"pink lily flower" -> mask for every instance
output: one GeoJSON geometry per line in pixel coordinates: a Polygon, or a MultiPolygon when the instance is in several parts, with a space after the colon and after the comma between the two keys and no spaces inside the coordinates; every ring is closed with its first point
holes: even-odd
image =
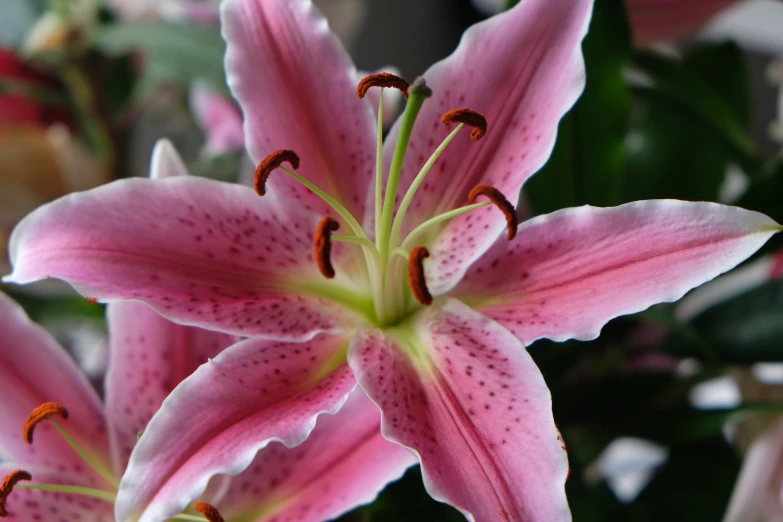
{"type": "MultiPolygon", "coordinates": [[[[781,227],[763,214],[711,203],[643,201],[612,208],[570,208],[517,225],[512,204],[525,180],[542,166],[551,152],[558,122],[585,85],[581,45],[591,14],[592,0],[529,0],[468,30],[456,51],[409,86],[398,77],[371,76],[360,84],[400,87],[409,95],[405,110],[384,144],[367,99],[354,96],[353,66],[322,18],[307,0],[226,0],[222,12],[229,84],[243,111],[248,152],[259,164],[255,186],[263,199],[247,187],[188,177],[125,180],[55,202],[29,215],[11,235],[12,283],[26,283],[50,276],[64,279],[86,296],[104,301],[141,299],[174,321],[249,337],[201,367],[171,394],[140,438],[122,481],[116,507],[117,520],[151,522],[175,515],[203,492],[214,475],[241,473],[272,440],[292,447],[306,439],[319,413],[338,410],[358,383],[382,411],[382,435],[412,450],[421,462],[425,485],[434,498],[455,506],[470,520],[570,520],[564,487],[568,469],[565,446],[553,420],[550,393],[524,345],[544,336],[555,340],[595,338],[608,320],[677,298],[749,257],[781,227]]],[[[153,172],[177,161],[160,154],[153,163],[153,172]]]]}
{"type": "MultiPolygon", "coordinates": [[[[111,339],[111,363],[106,380],[106,403],[105,407],[81,371],[46,331],[29,320],[22,309],[4,294],[0,293],[0,408],[4,424],[0,436],[0,449],[11,461],[0,463],[0,477],[7,477],[0,489],[0,517],[14,521],[57,520],[114,521],[113,506],[119,481],[138,436],[168,394],[179,381],[235,341],[234,336],[173,324],[142,303],[114,303],[109,306],[108,316],[111,339]],[[44,419],[36,418],[29,430],[32,444],[24,444],[21,427],[31,425],[29,412],[38,412],[44,419]],[[67,419],[52,418],[67,410],[67,419]],[[11,489],[7,483],[20,479],[11,489]]],[[[265,448],[243,474],[212,484],[209,501],[225,503],[229,507],[222,514],[234,519],[261,521],[274,517],[297,516],[296,520],[315,522],[331,518],[373,499],[386,483],[399,477],[415,460],[408,452],[380,436],[380,416],[376,406],[358,389],[336,416],[322,416],[308,441],[292,451],[278,444],[265,448]],[[341,496],[329,494],[334,483],[340,484],[341,496]],[[349,435],[344,432],[346,422],[356,427],[349,435]]],[[[174,520],[205,520],[193,515],[179,514],[174,520]]]]}

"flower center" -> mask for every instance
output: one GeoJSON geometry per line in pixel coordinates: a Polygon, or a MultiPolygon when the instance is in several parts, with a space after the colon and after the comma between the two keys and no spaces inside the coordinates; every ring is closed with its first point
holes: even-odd
{"type": "MultiPolygon", "coordinates": [[[[23,484],[19,482],[33,482],[34,478],[29,472],[20,469],[7,474],[0,485],[0,519],[9,516],[6,506],[7,501],[14,488],[47,491],[71,495],[83,496],[107,502],[111,504],[115,502],[119,483],[113,474],[101,460],[81,446],[54,417],[59,417],[63,420],[67,420],[69,416],[68,410],[60,404],[53,402],[46,402],[34,409],[28,416],[23,426],[22,433],[23,440],[29,445],[33,445],[33,437],[36,427],[43,422],[49,422],[58,433],[89,467],[93,469],[108,484],[104,489],[100,489],[62,483],[54,484],[49,484],[37,482],[30,484],[23,484]]],[[[171,520],[182,520],[204,522],[223,522],[222,518],[216,509],[208,504],[197,502],[194,506],[195,510],[199,512],[204,516],[197,516],[184,513],[174,516],[171,520]]]]}
{"type": "Polygon", "coordinates": [[[414,227],[405,237],[401,237],[403,222],[414,196],[432,167],[449,144],[466,125],[472,128],[470,139],[477,142],[487,133],[487,122],[481,114],[466,108],[456,108],[444,114],[441,120],[444,125],[458,124],[434,151],[408,187],[395,211],[395,205],[402,168],[415,121],[423,104],[432,94],[421,77],[410,84],[400,77],[387,73],[378,73],[362,78],[357,87],[357,95],[362,99],[370,88],[396,88],[402,91],[407,101],[403,115],[384,190],[383,186],[382,135],[383,94],[379,100],[376,156],[374,234],[369,234],[364,231],[356,218],[337,200],[294,171],[299,167],[300,159],[292,150],[278,150],[260,161],[255,173],[254,188],[259,195],[265,195],[265,182],[273,170],[280,169],[305,186],[331,206],[351,230],[351,235],[332,235],[339,227],[339,223],[331,217],[325,217],[319,221],[314,236],[314,259],[322,275],[329,279],[334,278],[336,271],[330,260],[331,244],[336,241],[354,244],[362,247],[369,277],[374,319],[380,327],[392,326],[422,306],[431,305],[433,298],[426,285],[424,260],[429,256],[428,250],[419,243],[423,233],[454,217],[494,203],[504,214],[508,224],[508,240],[516,234],[516,220],[514,208],[496,188],[484,185],[477,186],[466,195],[469,204],[430,218],[414,227]],[[486,196],[490,201],[477,203],[478,196],[486,196]],[[284,167],[282,163],[289,163],[294,170],[284,167]]]}

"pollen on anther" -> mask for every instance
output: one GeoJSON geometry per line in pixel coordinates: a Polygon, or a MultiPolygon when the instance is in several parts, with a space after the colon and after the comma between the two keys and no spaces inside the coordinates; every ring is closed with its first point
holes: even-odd
{"type": "Polygon", "coordinates": [[[429,251],[424,247],[416,247],[409,253],[408,264],[408,274],[410,287],[414,296],[421,304],[428,305],[432,303],[433,299],[427,287],[424,273],[423,260],[429,257],[429,251]]]}
{"type": "Polygon", "coordinates": [[[215,507],[210,504],[203,502],[196,502],[194,505],[194,509],[199,512],[210,522],[224,522],[223,518],[215,507]]]}
{"type": "Polygon", "coordinates": [[[299,157],[292,151],[283,149],[274,152],[262,160],[258,165],[254,174],[254,190],[261,196],[265,196],[265,184],[272,171],[279,167],[284,162],[288,162],[295,170],[299,168],[299,157]]]}
{"type": "Polygon", "coordinates": [[[39,423],[54,415],[58,415],[63,419],[68,419],[68,412],[64,407],[57,403],[53,402],[46,402],[34,409],[28,416],[23,425],[23,439],[28,444],[33,444],[33,434],[36,427],[39,423]]]}
{"type": "Polygon", "coordinates": [[[22,470],[16,470],[6,475],[1,484],[0,485],[0,518],[4,518],[8,516],[5,504],[7,499],[15,486],[19,481],[29,481],[33,479],[29,472],[22,470]]]}
{"type": "Polygon", "coordinates": [[[319,270],[324,277],[331,279],[335,277],[335,271],[331,262],[330,256],[331,252],[331,233],[339,229],[339,223],[331,217],[326,216],[318,222],[314,236],[313,249],[313,254],[314,260],[319,270]]]}
{"type": "Polygon", "coordinates": [[[460,123],[473,127],[470,136],[471,140],[477,141],[484,137],[487,131],[487,122],[484,116],[476,112],[466,108],[458,108],[447,112],[442,116],[441,121],[443,124],[460,123]]]}
{"type": "Polygon", "coordinates": [[[364,97],[369,89],[373,87],[391,88],[395,88],[401,91],[405,99],[408,100],[408,91],[409,83],[404,79],[391,73],[381,72],[366,76],[359,81],[356,90],[356,94],[360,99],[364,97]]]}
{"type": "Polygon", "coordinates": [[[473,203],[480,196],[485,196],[497,207],[502,211],[507,223],[507,239],[510,240],[514,238],[516,234],[518,224],[515,210],[513,206],[497,188],[487,185],[478,185],[470,191],[468,198],[469,202],[473,203]]]}

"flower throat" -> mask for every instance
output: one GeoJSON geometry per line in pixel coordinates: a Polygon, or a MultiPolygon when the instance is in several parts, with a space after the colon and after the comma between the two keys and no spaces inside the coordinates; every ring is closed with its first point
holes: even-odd
{"type": "Polygon", "coordinates": [[[319,221],[314,235],[313,258],[321,274],[328,279],[334,278],[337,272],[330,259],[332,242],[350,243],[361,247],[370,281],[373,309],[368,315],[380,328],[395,324],[422,306],[429,305],[434,301],[426,282],[424,261],[430,254],[426,247],[419,243],[424,233],[459,215],[493,204],[504,213],[507,223],[507,239],[512,239],[516,233],[517,222],[514,208],[497,188],[485,185],[477,185],[467,195],[468,204],[428,219],[412,229],[405,237],[401,238],[402,225],[412,200],[431,168],[449,144],[466,125],[472,128],[470,135],[472,141],[480,141],[487,132],[487,121],[481,114],[466,108],[453,109],[442,116],[441,121],[444,125],[457,124],[424,164],[405,192],[395,212],[395,203],[406,152],[415,122],[424,102],[433,94],[421,77],[410,84],[402,78],[388,73],[376,73],[363,78],[356,88],[357,96],[362,99],[370,88],[394,88],[401,91],[407,103],[402,116],[384,191],[383,184],[383,91],[379,97],[374,205],[374,229],[370,235],[365,232],[357,219],[336,199],[294,171],[299,168],[300,160],[293,150],[279,150],[262,159],[255,171],[254,188],[261,197],[266,193],[265,183],[273,170],[280,169],[312,191],[329,205],[351,230],[352,235],[335,235],[341,224],[329,215],[319,221]],[[488,202],[475,202],[479,196],[487,197],[488,202]],[[284,167],[282,163],[288,163],[292,169],[284,167]]]}

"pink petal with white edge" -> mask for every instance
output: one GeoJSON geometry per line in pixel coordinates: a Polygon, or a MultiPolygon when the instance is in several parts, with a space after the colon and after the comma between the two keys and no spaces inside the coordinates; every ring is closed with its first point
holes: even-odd
{"type": "Polygon", "coordinates": [[[190,104],[194,115],[206,137],[205,149],[207,153],[217,155],[235,151],[240,151],[244,149],[244,137],[242,115],[239,108],[231,98],[212,91],[206,86],[201,84],[197,84],[191,89],[190,104]]]}
{"type": "Polygon", "coordinates": [[[399,445],[388,441],[380,433],[380,410],[358,387],[350,396],[345,405],[335,415],[322,415],[317,419],[316,426],[306,441],[295,448],[289,449],[279,443],[274,443],[261,450],[251,466],[233,480],[228,494],[218,506],[225,519],[255,521],[276,519],[292,522],[318,522],[335,518],[356,507],[373,501],[386,484],[401,477],[405,470],[416,463],[416,459],[411,452],[399,445]]]}
{"type": "Polygon", "coordinates": [[[169,139],[160,139],[155,145],[152,155],[150,170],[150,178],[155,179],[162,179],[172,177],[185,176],[189,175],[188,171],[181,157],[169,139]]]}
{"type": "Polygon", "coordinates": [[[76,364],[43,328],[30,321],[23,309],[4,294],[0,293],[0,392],[0,452],[23,467],[27,465],[45,465],[64,473],[84,474],[86,481],[95,486],[106,485],[84,462],[47,421],[40,423],[34,431],[34,445],[27,445],[22,439],[22,428],[27,417],[32,410],[45,402],[57,402],[68,410],[70,417],[66,420],[55,418],[80,444],[108,466],[108,446],[102,408],[99,398],[76,364]]]}
{"type": "Polygon", "coordinates": [[[85,481],[83,476],[76,474],[68,474],[51,468],[40,466],[27,466],[14,462],[0,463],[0,479],[10,473],[19,469],[27,470],[32,476],[32,480],[19,482],[18,486],[14,488],[6,503],[8,515],[3,522],[58,522],[67,521],[90,522],[113,522],[112,503],[98,499],[77,495],[47,492],[18,487],[25,484],[55,484],[91,486],[91,482],[85,481]]]}
{"type": "Polygon", "coordinates": [[[110,304],[107,311],[110,341],[110,359],[106,379],[106,413],[112,445],[112,459],[118,476],[122,476],[138,436],[172,390],[200,366],[237,341],[235,337],[217,332],[179,325],[165,319],[144,303],[125,301],[110,304]]]}
{"type": "MultiPolygon", "coordinates": [[[[343,203],[359,222],[363,221],[374,171],[376,131],[372,111],[367,101],[358,99],[355,93],[356,83],[354,66],[336,37],[329,31],[327,22],[309,0],[226,0],[222,5],[222,32],[227,43],[226,66],[228,83],[244,114],[247,151],[256,162],[278,149],[293,149],[301,159],[300,173],[343,203]]],[[[322,215],[334,215],[332,209],[293,179],[283,174],[270,177],[268,189],[322,215]]]]}
{"type": "MultiPolygon", "coordinates": [[[[471,142],[468,128],[455,138],[430,171],[411,205],[406,222],[408,230],[428,218],[466,204],[469,191],[480,183],[498,188],[512,204],[516,204],[522,184],[546,162],[552,150],[559,120],[569,110],[584,89],[584,66],[580,43],[587,32],[593,0],[525,0],[509,11],[468,28],[454,54],[425,71],[424,78],[434,94],[425,103],[414,128],[405,162],[400,186],[405,189],[435,149],[453,128],[442,124],[441,116],[451,109],[465,107],[483,114],[488,121],[488,132],[481,141],[471,142]]],[[[455,285],[469,265],[487,249],[505,224],[503,214],[495,208],[488,207],[450,221],[430,249],[432,259],[427,265],[428,283],[433,294],[441,294],[455,285]]],[[[385,145],[384,156],[388,168],[399,127],[397,123],[385,145]]]]}
{"type": "Polygon", "coordinates": [[[247,187],[188,176],[165,179],[131,179],[118,181],[93,190],[66,196],[31,213],[16,227],[9,242],[13,272],[5,282],[26,283],[49,277],[64,279],[85,296],[103,301],[143,300],[171,320],[239,335],[262,335],[288,339],[305,339],[320,331],[339,330],[356,319],[346,308],[319,298],[303,296],[302,284],[322,284],[323,279],[312,260],[312,236],[318,216],[282,210],[273,200],[261,199],[247,187]]]}
{"type": "Polygon", "coordinates": [[[552,416],[551,397],[541,374],[522,344],[507,330],[455,300],[449,299],[434,305],[400,330],[396,340],[394,330],[387,336],[372,332],[359,335],[349,349],[349,362],[363,388],[380,407],[383,415],[382,430],[385,437],[415,450],[420,457],[425,486],[433,498],[456,506],[470,521],[532,521],[551,522],[571,520],[564,489],[568,466],[565,448],[552,416]]]}
{"type": "Polygon", "coordinates": [[[509,242],[502,237],[489,253],[472,266],[462,282],[451,295],[462,299],[508,328],[525,344],[544,337],[557,341],[569,339],[589,340],[597,337],[603,325],[614,317],[641,311],[656,303],[676,301],[689,290],[732,268],[751,255],[781,228],[764,214],[712,203],[695,203],[672,200],[652,200],[636,202],[612,208],[582,207],[562,210],[530,220],[519,226],[518,237],[509,242]]]}
{"type": "Polygon", "coordinates": [[[150,422],[135,448],[120,487],[115,513],[119,522],[150,522],[162,520],[177,514],[204,491],[210,478],[218,474],[237,475],[251,464],[257,452],[274,440],[291,447],[302,443],[313,429],[318,413],[338,410],[357,383],[345,361],[348,338],[321,334],[305,344],[276,343],[255,338],[238,343],[199,368],[176,388],[150,422]]]}

